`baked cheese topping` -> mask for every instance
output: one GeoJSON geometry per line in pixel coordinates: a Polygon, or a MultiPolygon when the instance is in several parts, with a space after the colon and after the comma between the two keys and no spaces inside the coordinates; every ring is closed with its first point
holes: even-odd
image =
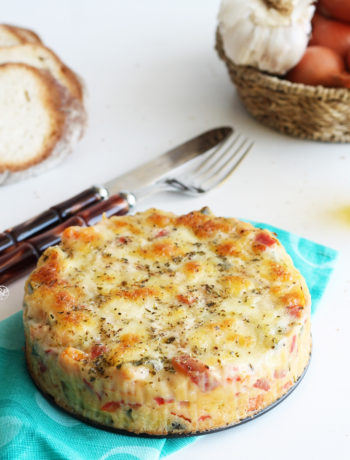
{"type": "MultiPolygon", "coordinates": [[[[39,344],[45,356],[56,356],[61,369],[74,374],[79,372],[92,388],[99,379],[112,380],[116,374],[125,381],[143,382],[153,386],[152,400],[175,402],[176,396],[171,386],[178,379],[200,394],[215,393],[238,378],[251,380],[252,387],[265,392],[273,385],[266,376],[266,368],[272,365],[271,375],[286,376],[290,369],[289,359],[304,329],[309,340],[309,328],[305,327],[310,315],[310,297],[304,281],[274,234],[231,218],[214,217],[206,209],[180,216],[154,209],[132,216],[114,217],[89,228],[71,227],[64,231],[61,245],[47,249],[27,282],[25,298],[25,322],[28,342],[39,344]]],[[[106,391],[115,390],[112,383],[108,390],[104,385],[102,410],[110,402],[106,391]]],[[[144,404],[145,393],[139,403],[136,395],[131,404],[144,404]]]]}

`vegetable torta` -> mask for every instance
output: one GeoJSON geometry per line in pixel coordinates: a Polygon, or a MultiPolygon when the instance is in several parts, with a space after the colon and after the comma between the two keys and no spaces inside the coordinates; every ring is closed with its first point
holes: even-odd
{"type": "Polygon", "coordinates": [[[215,217],[204,209],[179,216],[153,208],[134,215],[106,218],[92,228],[70,227],[64,231],[61,244],[47,249],[26,283],[24,318],[27,362],[31,375],[38,387],[64,409],[93,423],[117,430],[153,435],[182,435],[227,427],[256,414],[283,396],[299,379],[307,365],[311,349],[310,318],[310,296],[305,281],[274,234],[232,218],[215,217]]]}

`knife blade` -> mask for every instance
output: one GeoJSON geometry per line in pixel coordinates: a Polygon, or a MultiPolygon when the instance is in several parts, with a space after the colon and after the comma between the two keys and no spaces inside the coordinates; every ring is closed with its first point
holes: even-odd
{"type": "Polygon", "coordinates": [[[197,156],[201,155],[217,145],[232,133],[233,129],[229,127],[223,127],[210,130],[178,146],[171,150],[112,180],[107,182],[104,186],[110,196],[123,190],[134,190],[152,183],[166,173],[176,168],[197,156]]]}
{"type": "Polygon", "coordinates": [[[164,174],[196,157],[208,151],[224,140],[233,132],[233,128],[225,126],[209,130],[199,135],[163,154],[137,167],[130,171],[107,182],[102,186],[93,186],[73,197],[52,207],[38,215],[20,224],[6,230],[0,234],[0,255],[18,244],[64,222],[71,217],[99,202],[107,199],[124,190],[131,190],[152,184],[164,174]]]}

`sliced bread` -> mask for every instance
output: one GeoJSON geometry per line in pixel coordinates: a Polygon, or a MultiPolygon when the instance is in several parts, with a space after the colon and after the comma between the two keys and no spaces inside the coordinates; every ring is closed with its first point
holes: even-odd
{"type": "Polygon", "coordinates": [[[3,47],[8,47],[18,45],[25,43],[26,40],[17,32],[16,31],[14,27],[3,24],[0,24],[0,46],[3,47]]]}
{"type": "Polygon", "coordinates": [[[16,181],[30,175],[37,174],[53,165],[70,151],[82,134],[85,120],[83,107],[79,100],[73,98],[66,88],[61,85],[49,73],[22,63],[8,63],[0,65],[0,183],[16,181]]]}
{"type": "Polygon", "coordinates": [[[21,45],[0,48],[0,64],[7,63],[23,63],[40,69],[49,71],[54,78],[56,78],[59,83],[68,89],[72,96],[80,100],[83,98],[83,91],[82,86],[77,76],[57,57],[53,51],[41,44],[35,43],[26,43],[21,45]]]}
{"type": "Polygon", "coordinates": [[[16,33],[23,41],[24,44],[24,42],[33,43],[41,43],[41,40],[39,36],[33,31],[29,29],[17,26],[6,24],[6,28],[7,27],[16,33]]]}

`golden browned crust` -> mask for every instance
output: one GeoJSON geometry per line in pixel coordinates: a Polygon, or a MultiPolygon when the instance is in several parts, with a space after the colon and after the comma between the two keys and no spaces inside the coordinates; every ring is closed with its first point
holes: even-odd
{"type": "Polygon", "coordinates": [[[64,232],[61,245],[47,250],[26,284],[24,319],[28,358],[32,362],[31,372],[44,390],[52,396],[58,405],[95,423],[119,430],[156,435],[188,434],[229,427],[260,412],[282,397],[296,384],[308,363],[311,346],[310,321],[310,297],[306,284],[274,234],[233,219],[216,217],[203,211],[180,216],[153,209],[135,215],[108,219],[95,226],[87,228],[71,227],[64,232]]]}
{"type": "Polygon", "coordinates": [[[63,62],[56,53],[42,44],[39,45],[44,48],[52,57],[57,62],[60,67],[60,70],[65,81],[66,81],[67,87],[71,93],[71,95],[81,101],[82,101],[83,97],[83,89],[79,79],[75,73],[66,65],[63,62]]]}
{"type": "Polygon", "coordinates": [[[51,133],[40,153],[32,160],[19,164],[4,164],[0,165],[0,173],[6,170],[13,171],[18,171],[26,169],[42,161],[49,156],[54,146],[62,136],[64,130],[65,116],[62,110],[62,101],[63,89],[51,75],[46,72],[41,71],[25,64],[17,64],[10,63],[0,65],[0,72],[6,72],[7,69],[15,67],[24,68],[29,72],[33,73],[42,83],[42,98],[47,109],[47,111],[51,113],[51,133]]]}
{"type": "Polygon", "coordinates": [[[19,39],[22,43],[41,43],[41,40],[39,36],[33,30],[9,24],[3,24],[3,26],[12,31],[19,39]]]}
{"type": "Polygon", "coordinates": [[[69,127],[67,121],[69,117],[69,113],[72,109],[77,112],[78,121],[83,125],[85,118],[85,113],[81,104],[72,97],[64,87],[60,85],[57,81],[49,72],[40,70],[25,64],[17,63],[0,64],[0,72],[6,72],[6,69],[16,67],[24,68],[29,72],[33,73],[37,79],[41,81],[42,100],[51,117],[51,131],[43,146],[41,151],[31,160],[17,164],[5,163],[0,164],[0,173],[6,171],[15,172],[25,170],[42,162],[49,157],[59,141],[63,139],[69,127]]]}
{"type": "Polygon", "coordinates": [[[18,44],[24,44],[26,41],[14,27],[10,25],[6,24],[0,24],[0,28],[1,27],[10,33],[15,39],[16,40],[18,40],[18,44]]]}
{"type": "Polygon", "coordinates": [[[35,46],[38,45],[40,51],[40,46],[44,49],[46,53],[50,54],[53,60],[55,60],[60,69],[62,79],[72,95],[74,97],[81,101],[83,100],[83,88],[81,83],[79,79],[75,73],[66,65],[63,62],[52,50],[44,45],[41,40],[39,36],[33,31],[29,29],[8,24],[2,24],[2,28],[3,27],[14,35],[18,40],[18,45],[23,44],[31,44],[35,46]]]}
{"type": "Polygon", "coordinates": [[[15,26],[11,26],[14,27],[17,32],[21,37],[25,39],[26,42],[35,43],[42,43],[42,41],[38,34],[36,33],[32,30],[21,27],[15,26]]]}
{"type": "Polygon", "coordinates": [[[0,161],[0,184],[7,182],[14,182],[32,175],[38,174],[53,166],[72,150],[77,141],[82,137],[86,122],[86,113],[83,103],[84,91],[82,82],[76,74],[60,60],[58,56],[51,50],[43,45],[39,36],[32,30],[10,24],[1,24],[2,29],[12,37],[14,45],[9,48],[33,47],[33,53],[37,52],[39,56],[42,49],[56,69],[58,73],[56,79],[49,70],[37,69],[28,64],[17,62],[4,62],[0,67],[0,72],[5,71],[8,66],[18,65],[35,74],[37,79],[41,80],[41,98],[50,116],[51,128],[35,157],[24,161],[0,161]]]}

